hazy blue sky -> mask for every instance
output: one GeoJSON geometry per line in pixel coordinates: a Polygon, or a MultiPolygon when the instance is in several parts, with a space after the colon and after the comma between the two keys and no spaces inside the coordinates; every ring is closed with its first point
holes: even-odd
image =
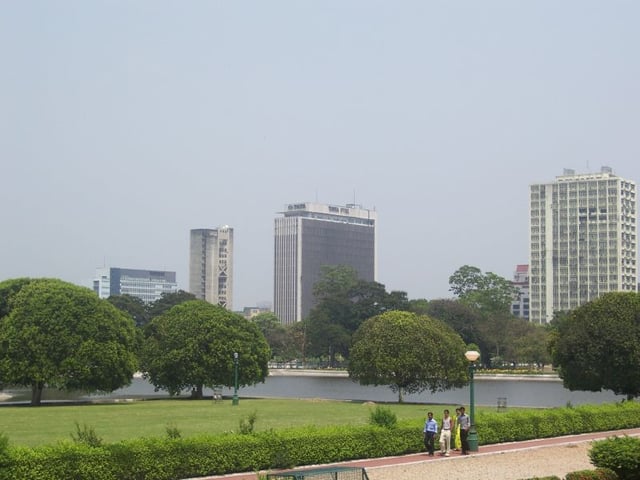
{"type": "Polygon", "coordinates": [[[379,281],[391,289],[407,291],[410,298],[448,298],[448,276],[465,263],[511,278],[516,263],[528,263],[528,188],[531,183],[551,181],[567,167],[583,173],[606,165],[625,178],[640,182],[640,2],[636,0],[374,1],[370,0],[196,1],[1,0],[0,5],[0,199],[1,203],[0,278],[49,276],[89,286],[98,266],[176,270],[180,288],[188,289],[188,230],[229,224],[235,228],[235,309],[273,299],[273,218],[289,203],[311,201],[339,204],[355,202],[377,210],[379,217],[379,281]]]}

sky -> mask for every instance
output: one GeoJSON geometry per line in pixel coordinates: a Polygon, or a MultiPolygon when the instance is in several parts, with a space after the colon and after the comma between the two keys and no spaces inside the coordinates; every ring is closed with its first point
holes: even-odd
{"type": "Polygon", "coordinates": [[[551,182],[568,167],[585,174],[607,166],[624,178],[640,183],[640,3],[635,0],[396,0],[300,0],[70,1],[0,0],[0,280],[19,277],[53,277],[89,287],[99,266],[176,271],[179,287],[188,290],[189,229],[231,225],[234,229],[234,310],[273,300],[273,221],[288,203],[319,202],[340,205],[355,203],[378,212],[378,280],[390,290],[404,290],[410,298],[450,298],[448,277],[465,264],[512,279],[516,264],[528,263],[528,197],[530,184],[551,182]]]}

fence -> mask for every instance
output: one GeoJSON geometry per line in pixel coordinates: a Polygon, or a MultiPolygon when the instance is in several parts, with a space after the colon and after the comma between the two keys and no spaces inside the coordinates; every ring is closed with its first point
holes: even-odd
{"type": "Polygon", "coordinates": [[[267,480],[369,480],[365,469],[360,467],[346,467],[336,466],[301,470],[294,470],[275,473],[267,474],[267,480]]]}

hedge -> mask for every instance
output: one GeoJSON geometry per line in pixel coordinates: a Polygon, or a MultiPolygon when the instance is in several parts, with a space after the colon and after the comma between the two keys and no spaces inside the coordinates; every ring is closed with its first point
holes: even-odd
{"type": "MultiPolygon", "coordinates": [[[[393,429],[370,425],[358,426],[308,427],[247,434],[202,435],[186,438],[144,438],[92,447],[84,444],[67,441],[54,445],[34,448],[5,446],[0,453],[0,480],[174,480],[184,478],[283,468],[314,464],[323,464],[363,458],[373,458],[418,452],[422,450],[422,427],[424,418],[400,422],[393,429]]],[[[482,445],[640,426],[640,404],[634,401],[614,404],[523,411],[513,410],[503,413],[479,412],[475,421],[482,445]]]]}

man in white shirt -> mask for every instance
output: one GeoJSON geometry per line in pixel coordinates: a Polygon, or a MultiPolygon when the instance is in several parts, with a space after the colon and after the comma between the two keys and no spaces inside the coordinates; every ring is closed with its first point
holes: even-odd
{"type": "Polygon", "coordinates": [[[440,454],[445,456],[449,456],[450,454],[452,431],[454,430],[455,424],[455,420],[451,417],[448,409],[445,409],[443,417],[441,423],[440,446],[441,450],[440,454]]]}

